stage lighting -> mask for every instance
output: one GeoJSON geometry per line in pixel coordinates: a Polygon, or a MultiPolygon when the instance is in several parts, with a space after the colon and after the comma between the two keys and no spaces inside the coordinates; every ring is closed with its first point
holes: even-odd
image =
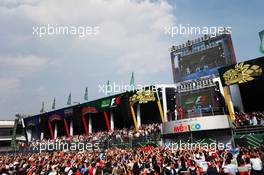
{"type": "Polygon", "coordinates": [[[191,89],[191,85],[188,81],[187,87],[188,85],[188,89],[191,89]]]}
{"type": "Polygon", "coordinates": [[[219,82],[215,82],[215,91],[220,92],[219,82]]]}
{"type": "Polygon", "coordinates": [[[171,53],[175,51],[174,50],[173,45],[170,49],[169,47],[169,50],[171,53]]]}
{"type": "Polygon", "coordinates": [[[201,83],[198,79],[197,86],[199,89],[201,85],[201,83]]]}
{"type": "Polygon", "coordinates": [[[190,89],[193,89],[193,84],[191,83],[189,83],[190,87],[190,89]]]}
{"type": "Polygon", "coordinates": [[[210,83],[210,79],[207,79],[207,85],[208,85],[212,84],[210,83]]]}
{"type": "Polygon", "coordinates": [[[213,85],[214,84],[213,79],[210,79],[210,84],[213,85]]]}
{"type": "Polygon", "coordinates": [[[201,86],[204,87],[206,83],[205,80],[202,80],[201,86]]]}

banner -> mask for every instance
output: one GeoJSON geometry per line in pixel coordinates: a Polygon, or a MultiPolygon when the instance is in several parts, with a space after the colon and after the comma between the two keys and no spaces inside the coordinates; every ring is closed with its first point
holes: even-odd
{"type": "Polygon", "coordinates": [[[119,95],[115,95],[108,97],[107,97],[93,101],[92,101],[85,103],[84,103],[79,106],[84,107],[88,107],[94,111],[90,113],[92,113],[108,111],[110,108],[114,108],[119,107],[121,99],[124,95],[125,94],[117,94],[119,95]]]}
{"type": "Polygon", "coordinates": [[[264,57],[261,57],[259,58],[243,62],[238,63],[233,65],[228,66],[218,69],[221,80],[223,86],[229,86],[234,84],[238,84],[245,83],[251,81],[259,80],[263,80],[264,59],[264,57]]]}
{"type": "Polygon", "coordinates": [[[25,118],[24,117],[24,122],[26,127],[31,126],[35,126],[39,124],[41,115],[36,115],[34,116],[29,117],[25,118]]]}
{"type": "Polygon", "coordinates": [[[129,100],[131,105],[133,105],[135,103],[139,102],[140,104],[143,103],[147,103],[151,101],[155,101],[156,100],[155,93],[154,91],[150,89],[148,90],[144,90],[140,89],[142,90],[137,90],[135,94],[131,95],[129,100]]]}
{"type": "Polygon", "coordinates": [[[68,97],[67,104],[67,105],[71,105],[71,92],[68,97]]]}
{"type": "Polygon", "coordinates": [[[200,117],[187,119],[172,121],[163,123],[162,126],[162,133],[165,134],[172,134],[184,132],[197,131],[209,130],[222,129],[230,128],[230,127],[227,115],[220,115],[216,116],[200,117]]]}

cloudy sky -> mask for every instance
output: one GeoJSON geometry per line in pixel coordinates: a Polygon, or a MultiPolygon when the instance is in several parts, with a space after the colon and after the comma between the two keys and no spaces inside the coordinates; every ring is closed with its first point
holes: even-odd
{"type": "Polygon", "coordinates": [[[38,113],[41,107],[41,102],[45,101],[45,109],[50,110],[54,96],[56,100],[56,108],[66,106],[67,98],[71,91],[72,101],[83,102],[83,98],[85,87],[89,86],[89,99],[92,100],[105,95],[99,91],[98,86],[105,84],[108,80],[123,85],[129,83],[131,72],[135,72],[135,83],[140,84],[172,83],[172,76],[170,66],[169,48],[173,44],[178,44],[199,36],[189,35],[177,35],[172,37],[164,33],[166,27],[183,25],[196,26],[230,26],[232,30],[232,37],[235,50],[238,61],[245,60],[261,56],[258,51],[259,43],[258,32],[264,29],[263,16],[264,0],[258,0],[247,1],[233,0],[212,1],[206,0],[197,1],[193,0],[175,0],[162,1],[154,0],[150,1],[138,0],[77,0],[73,1],[61,0],[0,0],[0,113],[0,119],[13,119],[16,113],[32,115],[38,113]],[[81,37],[77,35],[46,35],[41,37],[34,32],[35,28],[48,25],[75,27],[85,26],[95,30],[97,26],[98,32],[81,37]]]}

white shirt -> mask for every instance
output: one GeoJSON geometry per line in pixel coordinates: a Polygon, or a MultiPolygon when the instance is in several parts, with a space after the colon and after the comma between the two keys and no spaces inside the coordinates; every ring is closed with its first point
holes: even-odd
{"type": "Polygon", "coordinates": [[[260,122],[261,125],[264,125],[264,119],[262,118],[260,122]]]}
{"type": "Polygon", "coordinates": [[[250,161],[252,165],[252,169],[255,170],[259,171],[262,170],[262,160],[261,162],[260,158],[251,158],[250,161]]]}
{"type": "Polygon", "coordinates": [[[239,171],[238,170],[236,166],[232,164],[230,164],[223,166],[224,172],[225,173],[230,173],[232,175],[237,175],[235,174],[239,171]]]}
{"type": "Polygon", "coordinates": [[[258,122],[256,116],[254,116],[253,119],[253,124],[254,126],[258,124],[258,122]]]}

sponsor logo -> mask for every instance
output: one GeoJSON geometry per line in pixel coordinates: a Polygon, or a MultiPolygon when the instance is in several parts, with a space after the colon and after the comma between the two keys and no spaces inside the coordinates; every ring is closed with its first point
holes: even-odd
{"type": "Polygon", "coordinates": [[[107,107],[111,106],[109,107],[115,107],[119,105],[120,101],[120,96],[116,96],[118,97],[110,98],[106,99],[101,102],[101,106],[102,108],[107,107]]]}
{"type": "Polygon", "coordinates": [[[88,107],[90,106],[84,108],[84,112],[95,113],[97,113],[98,112],[96,108],[94,107],[88,107]]]}
{"type": "Polygon", "coordinates": [[[118,97],[112,98],[110,107],[115,107],[119,105],[120,103],[120,96],[116,96],[118,97]]]}
{"type": "Polygon", "coordinates": [[[180,123],[182,124],[176,125],[173,127],[173,131],[174,133],[177,132],[185,132],[192,131],[196,131],[201,129],[201,125],[200,123],[196,123],[184,124],[180,123]]]}
{"type": "Polygon", "coordinates": [[[69,116],[73,115],[73,109],[71,108],[69,109],[64,110],[64,114],[65,116],[69,116]]]}
{"type": "Polygon", "coordinates": [[[110,98],[108,99],[102,100],[101,105],[102,109],[104,107],[108,107],[110,103],[111,99],[110,98]]]}

